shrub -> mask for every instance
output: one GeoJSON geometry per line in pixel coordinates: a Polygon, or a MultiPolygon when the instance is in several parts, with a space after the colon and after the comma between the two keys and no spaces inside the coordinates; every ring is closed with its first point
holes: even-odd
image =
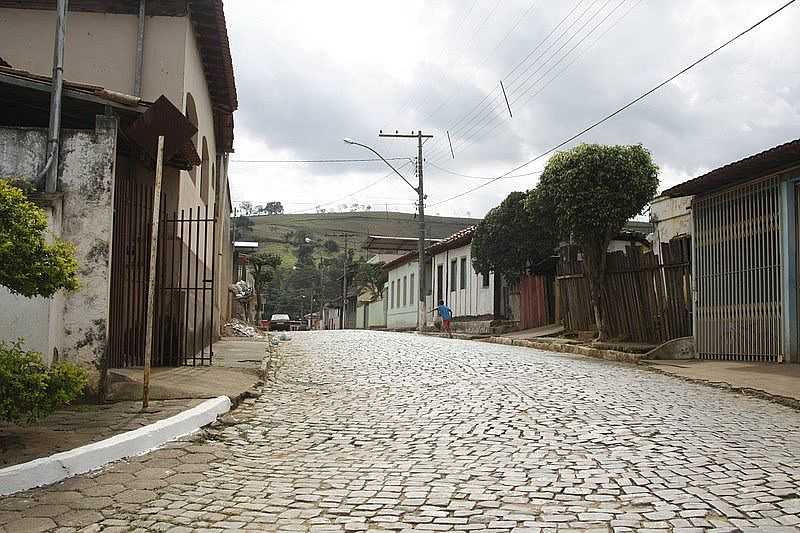
{"type": "Polygon", "coordinates": [[[40,353],[23,350],[21,340],[11,344],[0,342],[0,421],[16,423],[30,423],[49,415],[57,408],[70,403],[83,392],[88,380],[88,374],[84,369],[74,364],[63,362],[55,364],[50,368],[44,363],[40,353]]]}

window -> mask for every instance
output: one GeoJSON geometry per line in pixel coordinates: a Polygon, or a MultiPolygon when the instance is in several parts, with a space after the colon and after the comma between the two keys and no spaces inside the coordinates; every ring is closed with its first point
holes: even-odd
{"type": "Polygon", "coordinates": [[[488,273],[484,273],[483,275],[482,273],[482,287],[485,287],[483,288],[489,287],[490,283],[490,277],[488,273]]]}
{"type": "Polygon", "coordinates": [[[415,300],[415,276],[412,272],[410,275],[409,288],[410,286],[409,295],[409,299],[412,304],[412,306],[415,300]]]}
{"type": "Polygon", "coordinates": [[[395,293],[394,295],[395,287],[395,283],[393,280],[391,283],[391,287],[389,295],[390,307],[390,308],[394,308],[395,302],[395,293]]]}
{"type": "Polygon", "coordinates": [[[467,260],[466,256],[461,258],[460,273],[460,289],[466,289],[467,271],[467,260]]]}
{"type": "Polygon", "coordinates": [[[454,293],[457,289],[457,285],[458,275],[457,277],[458,264],[456,259],[453,259],[450,263],[450,291],[454,293]]]}
{"type": "Polygon", "coordinates": [[[443,292],[444,294],[444,280],[443,265],[437,265],[437,302],[444,299],[443,292]]]}
{"type": "Polygon", "coordinates": [[[401,305],[406,306],[407,304],[407,276],[403,276],[403,298],[402,300],[403,304],[401,305]]]}

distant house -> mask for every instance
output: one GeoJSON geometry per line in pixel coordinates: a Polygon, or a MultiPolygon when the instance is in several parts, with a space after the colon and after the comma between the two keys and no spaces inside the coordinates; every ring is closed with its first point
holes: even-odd
{"type": "MultiPolygon", "coordinates": [[[[384,267],[388,275],[387,289],[384,293],[384,298],[387,302],[386,309],[386,327],[390,329],[413,329],[417,327],[419,306],[418,285],[418,269],[417,252],[411,252],[387,263],[384,267]]],[[[426,254],[426,264],[427,278],[430,279],[430,261],[426,254]]],[[[426,305],[430,310],[432,303],[429,290],[426,299],[426,305]]]]}
{"type": "MultiPolygon", "coordinates": [[[[663,196],[673,199],[683,198],[691,210],[694,337],[698,356],[707,359],[730,359],[748,361],[800,362],[798,343],[797,279],[798,275],[797,241],[798,203],[800,172],[800,138],[726,165],[664,191],[663,196]]],[[[664,232],[664,222],[656,220],[656,233],[664,232]]]]}
{"type": "MultiPolygon", "coordinates": [[[[471,226],[428,248],[428,252],[432,258],[433,280],[433,290],[436,302],[443,301],[452,309],[455,320],[467,318],[480,319],[493,319],[510,315],[510,306],[504,304],[503,286],[502,279],[491,272],[487,275],[476,272],[473,266],[471,245],[476,226],[471,226]]],[[[506,291],[506,301],[508,298],[508,291],[506,291]]]]}
{"type": "MultiPolygon", "coordinates": [[[[428,246],[425,253],[426,306],[429,313],[441,299],[453,310],[454,321],[490,321],[500,319],[512,319],[514,312],[514,304],[510,287],[492,273],[487,276],[476,273],[472,264],[471,241],[476,226],[469,226],[442,240],[428,246]]],[[[417,327],[418,313],[418,265],[416,252],[411,252],[385,265],[388,274],[387,309],[387,329],[411,329],[417,327]]],[[[434,324],[435,314],[428,314],[428,325],[434,324]]]]}

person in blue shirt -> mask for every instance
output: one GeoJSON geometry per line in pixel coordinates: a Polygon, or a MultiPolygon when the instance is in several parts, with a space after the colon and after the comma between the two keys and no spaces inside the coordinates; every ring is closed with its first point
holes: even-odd
{"type": "Polygon", "coordinates": [[[443,300],[439,300],[438,305],[432,312],[438,312],[440,317],[442,318],[442,329],[448,334],[449,338],[452,338],[451,322],[452,320],[452,311],[449,307],[445,305],[443,300]]]}

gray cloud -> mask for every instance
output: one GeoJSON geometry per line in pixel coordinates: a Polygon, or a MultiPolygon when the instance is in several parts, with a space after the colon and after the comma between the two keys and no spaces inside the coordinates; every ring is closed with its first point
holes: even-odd
{"type": "MultiPolygon", "coordinates": [[[[683,0],[674,2],[624,0],[599,28],[557,66],[553,64],[621,0],[584,0],[560,29],[564,30],[580,13],[585,13],[558,42],[552,37],[539,50],[543,60],[520,76],[531,60],[505,81],[515,116],[511,119],[496,89],[500,80],[576,5],[572,2],[544,1],[528,12],[531,2],[478,0],[466,20],[467,4],[450,0],[431,8],[420,2],[403,3],[403,10],[394,5],[348,4],[339,12],[321,11],[316,3],[226,4],[241,104],[237,117],[237,157],[273,159],[370,156],[340,142],[343,136],[355,137],[378,148],[385,155],[415,156],[413,142],[378,140],[377,129],[429,129],[437,137],[425,146],[430,162],[467,175],[496,176],[547,149],[654,85],[779,5],[778,1],[683,0]],[[473,120],[463,118],[491,90],[493,112],[474,114],[473,120]],[[445,135],[449,129],[458,152],[452,160],[445,135]],[[568,43],[564,43],[585,21],[588,25],[568,43]],[[530,80],[543,79],[534,84],[521,82],[537,69],[530,80]]],[[[643,143],[662,168],[665,185],[797,137],[800,124],[798,65],[786,43],[793,42],[800,9],[792,7],[672,84],[580,139],[585,142],[643,143]]],[[[377,180],[388,170],[379,164],[358,165],[235,166],[232,171],[234,193],[242,198],[292,200],[297,206],[328,202],[377,180]]],[[[502,181],[454,202],[433,207],[438,213],[483,215],[510,191],[530,188],[536,176],[502,181]]],[[[426,175],[431,204],[482,182],[450,175],[430,166],[426,175]]],[[[406,185],[389,178],[351,198],[379,204],[378,199],[397,201],[399,210],[413,210],[406,185]]],[[[542,168],[546,157],[525,170],[542,168]]]]}

